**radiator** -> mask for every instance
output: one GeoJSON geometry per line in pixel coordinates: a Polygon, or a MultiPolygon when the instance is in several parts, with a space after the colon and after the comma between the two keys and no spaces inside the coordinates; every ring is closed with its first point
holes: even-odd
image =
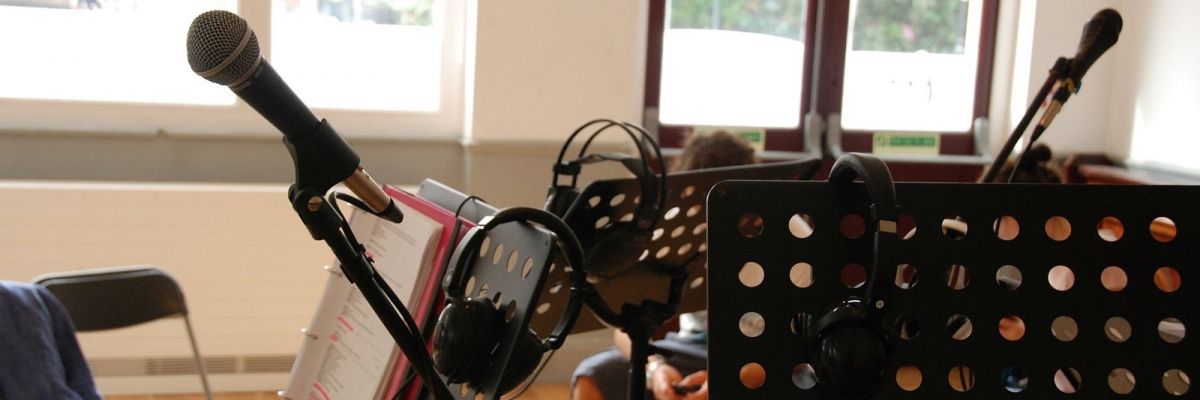
{"type": "MultiPolygon", "coordinates": [[[[312,239],[289,206],[284,185],[196,185],[100,183],[42,183],[0,182],[0,254],[5,255],[0,279],[27,281],[42,273],[133,264],[156,264],[168,270],[179,282],[187,299],[198,342],[215,391],[275,391],[283,386],[302,337],[299,331],[309,322],[327,277],[322,267],[333,260],[326,246],[312,239]]],[[[184,393],[201,391],[182,319],[171,318],[113,331],[80,333],[78,337],[101,390],[107,394],[184,393]]]]}

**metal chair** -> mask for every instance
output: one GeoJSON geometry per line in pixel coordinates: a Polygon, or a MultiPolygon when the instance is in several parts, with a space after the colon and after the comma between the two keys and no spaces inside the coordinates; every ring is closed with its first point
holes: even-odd
{"type": "Polygon", "coordinates": [[[164,270],[156,266],[142,265],[136,266],[94,269],[41,275],[33,279],[34,283],[43,286],[53,293],[66,308],[78,332],[98,331],[122,328],[173,316],[182,316],[206,398],[212,400],[212,395],[196,341],[183,294],[177,282],[164,270]]]}

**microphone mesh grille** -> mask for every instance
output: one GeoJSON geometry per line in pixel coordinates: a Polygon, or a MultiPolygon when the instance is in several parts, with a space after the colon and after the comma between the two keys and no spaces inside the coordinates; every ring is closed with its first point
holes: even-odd
{"type": "Polygon", "coordinates": [[[200,74],[218,67],[225,63],[229,63],[219,70],[201,76],[213,82],[223,85],[233,84],[239,78],[244,76],[253,67],[260,56],[259,46],[254,32],[249,27],[245,20],[233,13],[221,9],[202,13],[193,20],[188,32],[187,43],[188,61],[193,71],[200,74]],[[248,32],[250,40],[241,51],[237,50],[248,32]]]}

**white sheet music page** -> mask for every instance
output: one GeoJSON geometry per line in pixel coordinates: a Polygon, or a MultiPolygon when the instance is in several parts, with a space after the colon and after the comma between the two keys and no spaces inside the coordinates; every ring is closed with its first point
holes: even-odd
{"type": "MultiPolygon", "coordinates": [[[[398,352],[395,342],[358,290],[340,275],[331,274],[312,323],[306,330],[308,337],[302,344],[287,387],[280,395],[286,399],[301,400],[366,399],[380,397],[385,379],[398,352]]],[[[351,227],[374,260],[376,269],[393,289],[399,299],[408,300],[412,298],[420,273],[430,267],[438,235],[443,227],[427,217],[398,203],[405,217],[401,224],[395,224],[358,212],[352,217],[351,227]]]]}

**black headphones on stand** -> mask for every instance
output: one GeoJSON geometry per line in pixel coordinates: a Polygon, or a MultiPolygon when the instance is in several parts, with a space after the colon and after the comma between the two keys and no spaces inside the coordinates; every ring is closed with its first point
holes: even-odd
{"type": "Polygon", "coordinates": [[[872,268],[866,287],[866,299],[851,297],[844,300],[816,320],[802,320],[802,336],[807,345],[819,385],[832,396],[841,399],[865,399],[876,393],[881,386],[895,346],[895,333],[885,328],[882,321],[890,300],[889,281],[882,278],[886,272],[895,268],[895,248],[898,240],[897,227],[899,209],[890,172],[881,160],[873,156],[851,153],[839,157],[832,167],[829,180],[836,187],[846,187],[859,177],[863,179],[871,200],[869,228],[874,231],[872,268]]]}
{"type": "Polygon", "coordinates": [[[466,293],[466,281],[491,230],[506,223],[531,223],[539,225],[555,234],[557,243],[570,265],[562,267],[569,271],[572,284],[569,301],[563,315],[551,334],[543,342],[532,329],[526,329],[520,333],[499,386],[499,393],[506,394],[516,388],[538,369],[544,354],[558,349],[563,344],[582,308],[588,290],[581,246],[570,229],[557,217],[545,211],[524,207],[502,209],[468,232],[453,253],[443,283],[448,302],[439,317],[433,333],[434,345],[432,356],[435,367],[451,383],[466,383],[477,388],[482,387],[492,362],[501,355],[503,334],[509,322],[505,318],[509,305],[497,305],[485,295],[472,297],[472,293],[466,293]]]}
{"type": "Polygon", "coordinates": [[[653,232],[666,201],[666,166],[659,146],[644,129],[634,124],[606,119],[596,119],[577,128],[568,138],[561,148],[554,166],[552,180],[545,204],[546,210],[563,219],[580,207],[587,207],[586,198],[581,201],[577,181],[583,165],[606,161],[618,161],[638,179],[641,197],[631,220],[612,221],[611,225],[598,230],[593,244],[585,251],[584,258],[588,266],[609,267],[604,270],[590,270],[591,274],[604,278],[612,277],[624,271],[611,269],[617,263],[610,261],[636,259],[650,244],[653,232]],[[620,153],[600,153],[586,154],[593,140],[601,133],[613,127],[623,130],[638,148],[638,157],[620,153]],[[579,134],[590,128],[603,124],[588,137],[575,160],[564,161],[567,150],[579,134]],[[649,161],[649,157],[657,157],[660,176],[657,176],[649,161]],[[560,184],[561,176],[570,176],[570,184],[560,184]]]}

